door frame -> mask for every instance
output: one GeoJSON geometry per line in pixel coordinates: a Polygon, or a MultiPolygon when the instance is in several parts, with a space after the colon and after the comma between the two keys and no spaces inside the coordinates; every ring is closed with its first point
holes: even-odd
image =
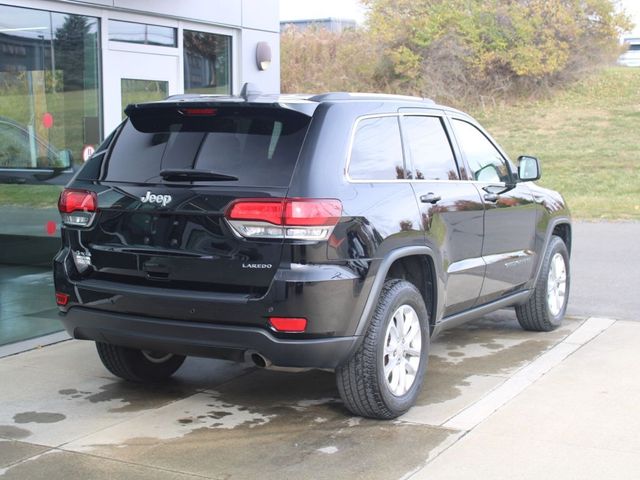
{"type": "Polygon", "coordinates": [[[103,50],[103,71],[105,72],[103,84],[103,114],[105,135],[122,122],[121,79],[131,79],[165,81],[168,83],[168,95],[173,95],[181,93],[182,89],[179,84],[181,63],[177,48],[163,47],[155,47],[149,48],[145,45],[138,45],[119,42],[109,42],[109,47],[103,50]]]}

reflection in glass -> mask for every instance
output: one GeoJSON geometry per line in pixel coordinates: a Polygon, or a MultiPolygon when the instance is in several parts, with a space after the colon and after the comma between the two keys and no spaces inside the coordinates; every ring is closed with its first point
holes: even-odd
{"type": "Polygon", "coordinates": [[[109,20],[108,27],[108,36],[110,41],[115,41],[140,44],[173,47],[177,46],[176,28],[113,20],[109,20]]]}
{"type": "Polygon", "coordinates": [[[353,143],[349,168],[349,176],[355,180],[391,180],[405,178],[403,154],[398,121],[397,117],[388,116],[388,117],[362,119],[358,124],[353,143]]]}
{"type": "Polygon", "coordinates": [[[168,81],[129,79],[122,78],[121,81],[121,97],[123,116],[123,120],[126,116],[123,112],[127,105],[131,104],[148,102],[152,101],[161,100],[168,96],[168,81]]]}
{"type": "MultiPolygon", "coordinates": [[[[88,138],[100,137],[100,132],[86,131],[87,120],[99,119],[99,82],[98,78],[99,26],[96,18],[5,6],[0,6],[0,87],[0,119],[5,123],[5,129],[13,129],[12,133],[4,133],[13,137],[13,142],[0,145],[0,161],[5,167],[38,168],[43,166],[43,159],[55,156],[52,152],[68,149],[76,162],[81,158],[80,153],[88,138]],[[11,150],[21,152],[16,156],[11,150]],[[22,137],[18,130],[26,132],[22,137]]],[[[93,130],[100,130],[99,122],[92,122],[95,126],[93,130]]]]}
{"type": "Polygon", "coordinates": [[[59,216],[56,206],[59,193],[72,174],[70,160],[80,161],[82,148],[86,144],[95,144],[101,136],[101,117],[99,97],[99,22],[97,18],[0,5],[0,297],[2,301],[0,312],[0,345],[60,330],[61,326],[57,318],[50,264],[60,244],[59,216]]]}
{"type": "Polygon", "coordinates": [[[485,182],[508,182],[510,179],[510,172],[506,162],[500,153],[481,131],[471,124],[461,120],[453,119],[452,124],[456,137],[471,169],[474,180],[485,182]]]}
{"type": "Polygon", "coordinates": [[[455,180],[459,179],[456,163],[452,149],[440,118],[427,116],[404,116],[403,121],[403,132],[405,133],[414,171],[413,178],[421,180],[455,180]]]}
{"type": "Polygon", "coordinates": [[[184,30],[184,93],[225,94],[231,94],[231,37],[217,34],[184,30]]]}

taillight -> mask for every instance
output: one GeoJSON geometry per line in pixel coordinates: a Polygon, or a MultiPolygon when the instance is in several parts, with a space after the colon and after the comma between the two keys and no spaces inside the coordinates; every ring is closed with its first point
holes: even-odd
{"type": "Polygon", "coordinates": [[[226,213],[227,220],[237,234],[243,237],[252,238],[280,238],[310,240],[326,240],[332,233],[342,214],[342,206],[340,200],[330,199],[242,199],[232,203],[226,213]]]}
{"type": "Polygon", "coordinates": [[[62,218],[63,224],[71,226],[77,226],[84,227],[90,224],[98,207],[97,196],[95,192],[85,190],[65,189],[61,194],[59,199],[58,208],[62,218]]]}

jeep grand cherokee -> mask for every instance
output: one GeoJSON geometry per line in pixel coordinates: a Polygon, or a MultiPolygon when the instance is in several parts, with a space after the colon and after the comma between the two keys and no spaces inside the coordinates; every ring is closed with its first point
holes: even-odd
{"type": "Polygon", "coordinates": [[[160,102],[131,105],[126,109],[127,118],[109,137],[63,191],[59,203],[63,245],[55,259],[56,296],[65,328],[75,338],[95,341],[102,363],[114,374],[129,381],[159,381],[173,374],[188,355],[254,361],[258,366],[334,369],[343,403],[355,414],[375,418],[394,418],[411,408],[422,386],[431,338],[437,333],[500,308],[513,307],[523,328],[544,332],[558,327],[564,315],[569,291],[570,218],[561,195],[532,183],[540,177],[539,161],[533,157],[520,157],[517,168],[487,132],[471,116],[424,99],[385,95],[334,93],[314,96],[270,96],[245,93],[240,96],[179,95],[160,102]]]}

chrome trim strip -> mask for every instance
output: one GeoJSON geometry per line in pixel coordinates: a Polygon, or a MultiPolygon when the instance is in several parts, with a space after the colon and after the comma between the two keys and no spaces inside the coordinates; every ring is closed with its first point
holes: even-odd
{"type": "Polygon", "coordinates": [[[455,262],[450,265],[447,270],[447,274],[457,273],[470,270],[476,268],[481,267],[485,267],[486,263],[483,257],[474,257],[455,262]]]}

